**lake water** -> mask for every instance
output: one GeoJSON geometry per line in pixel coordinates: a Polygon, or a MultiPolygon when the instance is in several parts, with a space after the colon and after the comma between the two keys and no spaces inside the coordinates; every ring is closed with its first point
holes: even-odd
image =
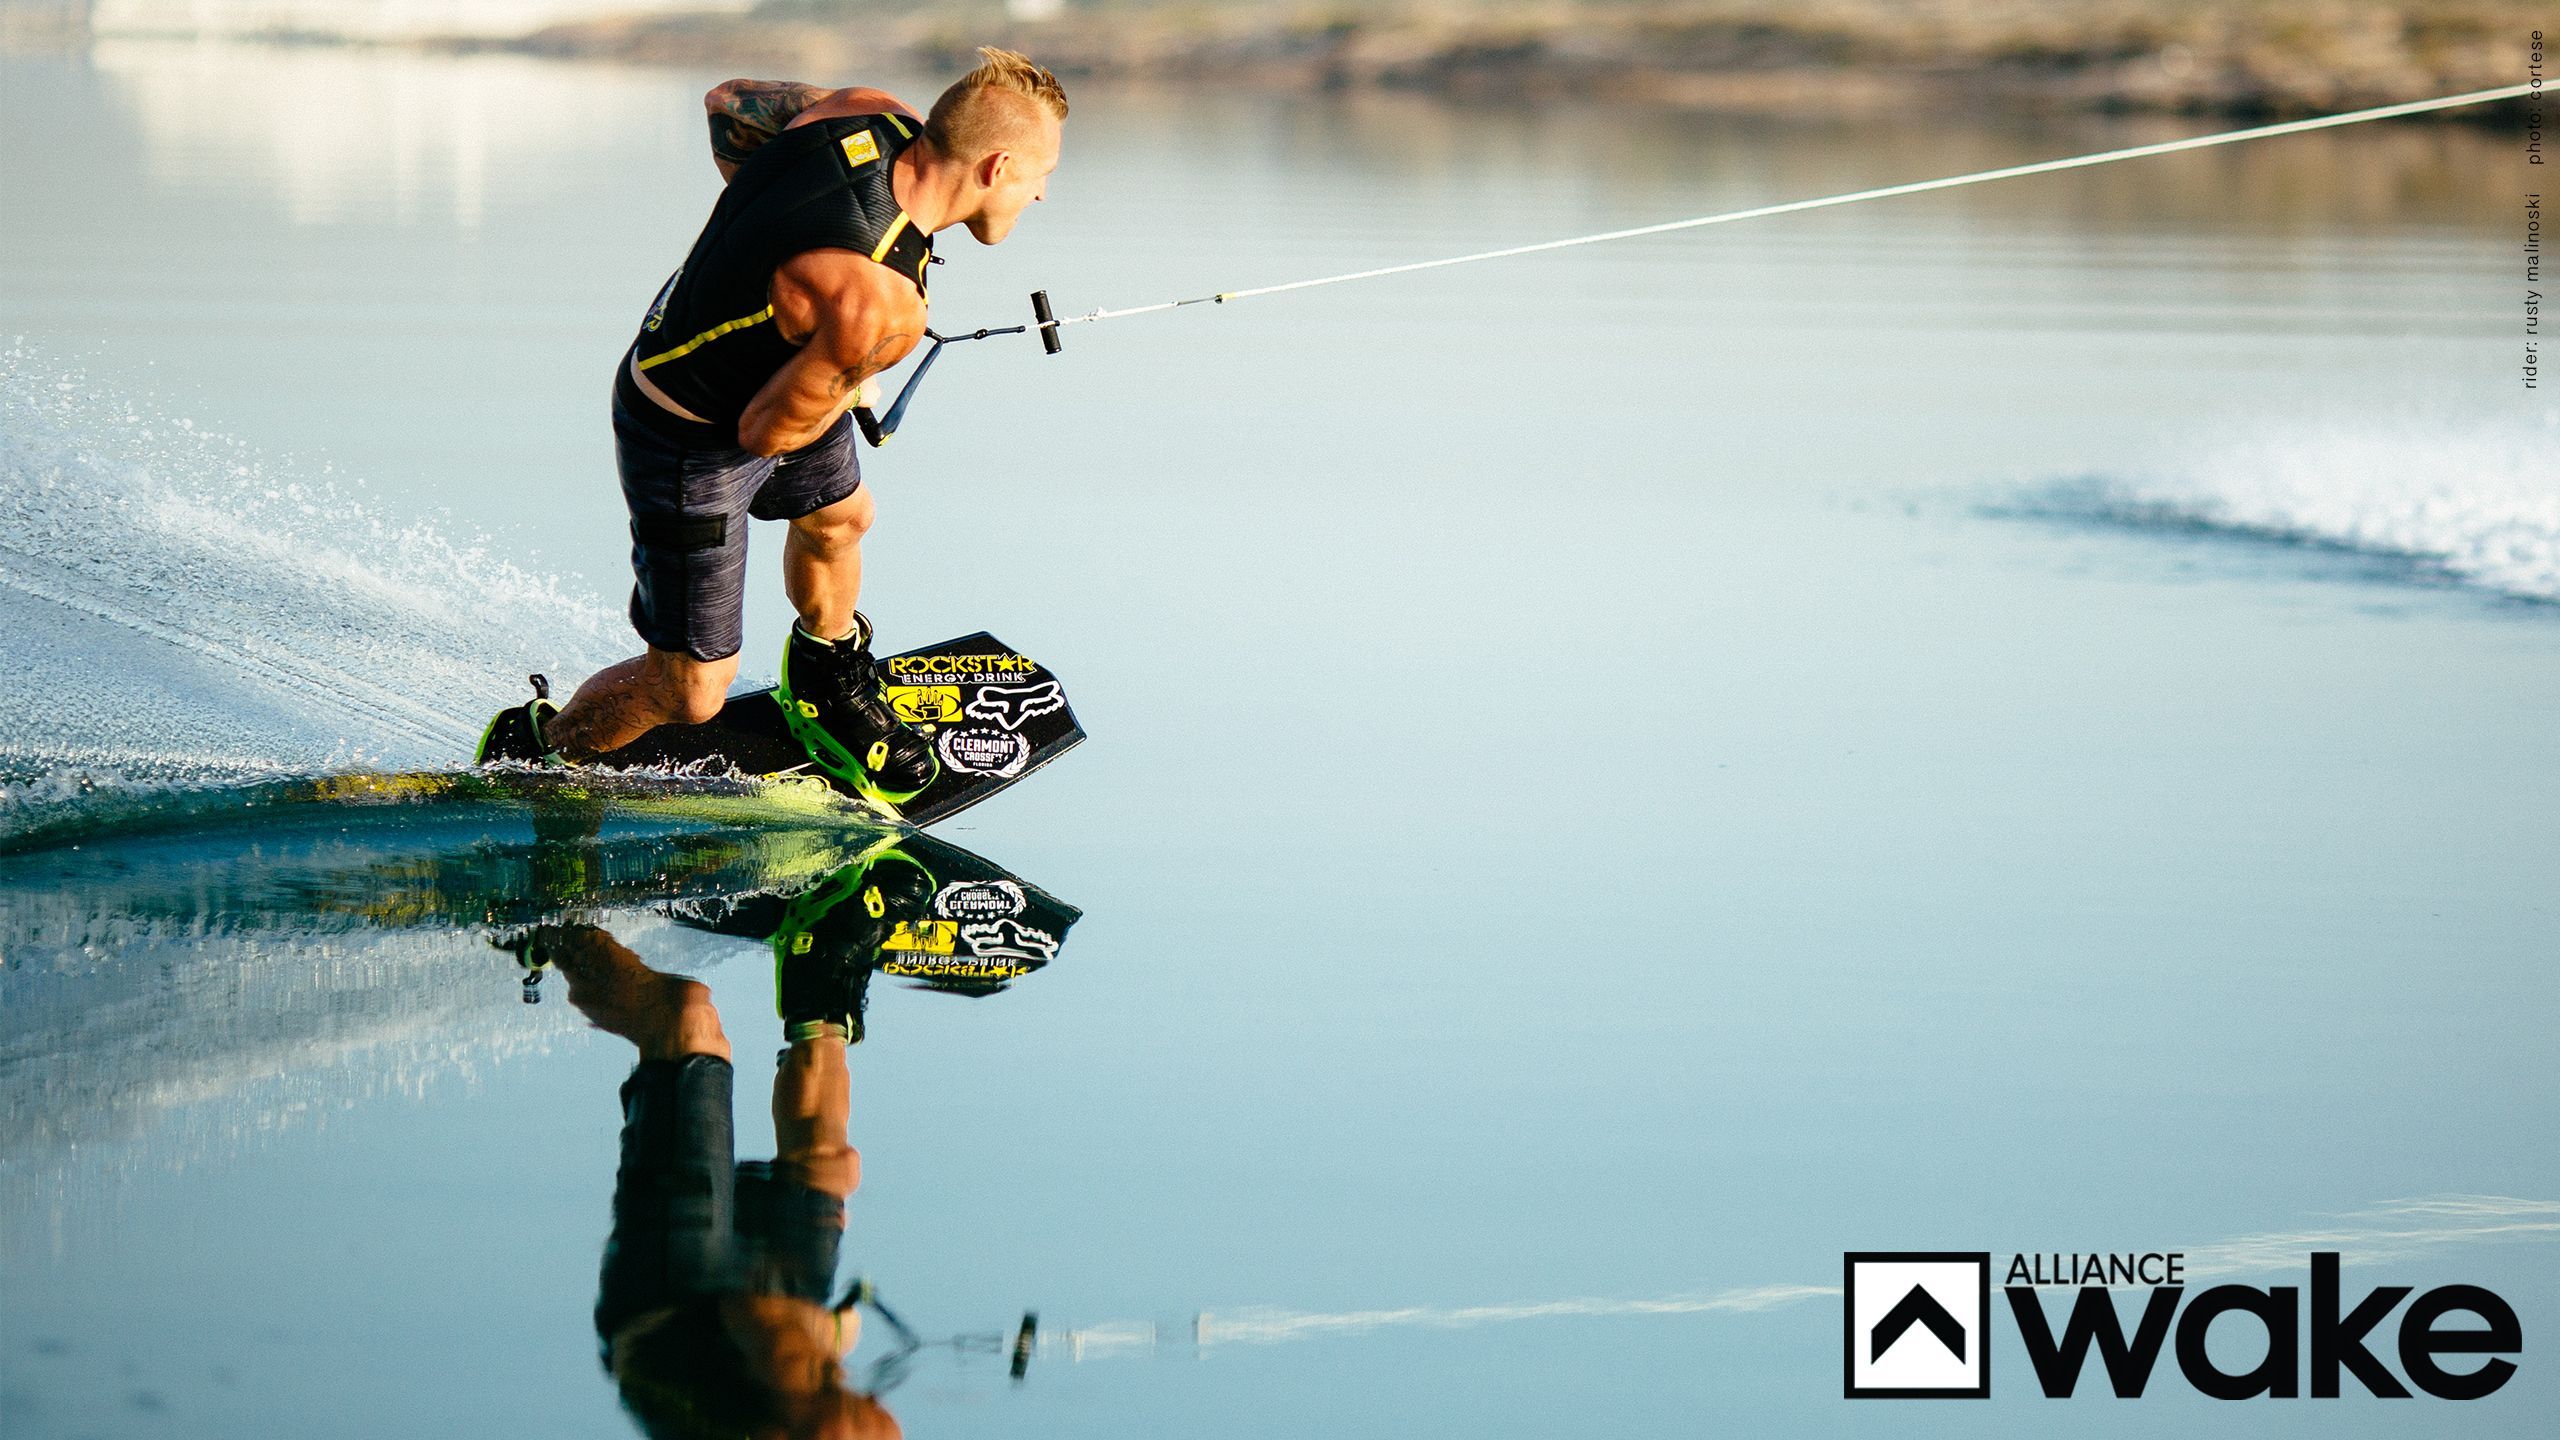
{"type": "MultiPolygon", "coordinates": [[[[1083,913],[1051,962],[977,999],[875,980],[849,1089],[863,1172],[840,1259],[930,1345],[880,1397],[908,1434],[2546,1434],[2556,1407],[2560,841],[2560,409],[2519,383],[2521,142],[2456,126],[2363,127],[1659,239],[1075,328],[1054,360],[1021,337],[954,349],[868,477],[880,500],[865,605],[897,648],[987,627],[1064,676],[1092,740],[1032,782],[935,832],[1083,913]],[[1987,1407],[1841,1399],[1843,1251],[2184,1251],[2196,1276],[2295,1286],[2312,1249],[2343,1249],[2351,1286],[2487,1284],[2522,1317],[2521,1372],[2485,1401],[2207,1402],[2164,1370],[2144,1400],[2043,1400],[2003,1328],[1987,1407]]],[[[216,783],[450,762],[531,669],[570,678],[627,650],[623,524],[603,410],[610,365],[714,197],[696,98],[714,74],[473,58],[121,44],[0,60],[0,613],[7,836],[216,783]]],[[[563,913],[710,987],[737,1052],[738,1155],[774,1154],[775,948],[706,923],[703,905],[801,891],[877,838],[619,819],[567,847],[503,805],[277,816],[0,858],[0,1421],[16,1436],[628,1434],[591,1325],[631,1045],[584,1026],[553,977],[534,1006],[492,934],[563,913]]],[[[1170,93],[1078,85],[1065,167],[1005,247],[946,244],[938,325],[1016,324],[1034,287],[1071,314],[2168,138],[2177,121],[1712,120],[1616,110],[1170,93]]],[[[759,531],[746,671],[769,673],[787,618],[759,531]]],[[[850,1373],[897,1356],[874,1317],[850,1373]]]]}

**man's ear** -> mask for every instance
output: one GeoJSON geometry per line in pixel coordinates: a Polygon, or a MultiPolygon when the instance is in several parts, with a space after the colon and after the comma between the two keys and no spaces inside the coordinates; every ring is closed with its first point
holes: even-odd
{"type": "Polygon", "coordinates": [[[1011,168],[1012,157],[1010,151],[996,150],[982,157],[975,167],[973,177],[981,188],[992,190],[1011,168]]]}

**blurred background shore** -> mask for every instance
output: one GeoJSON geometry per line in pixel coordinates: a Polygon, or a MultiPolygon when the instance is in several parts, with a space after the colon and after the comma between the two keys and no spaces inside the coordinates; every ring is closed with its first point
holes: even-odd
{"type": "MultiPolygon", "coordinates": [[[[75,47],[93,37],[172,36],[500,50],[639,63],[709,64],[830,81],[874,69],[950,71],[979,43],[1020,47],[1064,74],[1283,91],[1391,90],[1472,98],[1608,98],[1705,111],[1888,114],[1901,107],[1967,106],[2279,117],[2384,104],[2524,81],[2530,33],[2551,14],[2526,0],[1700,0],[1309,4],[1275,0],[768,0],[757,5],[698,0],[0,0],[0,44],[75,47]]],[[[2459,111],[2467,123],[2521,124],[2521,103],[2459,111]]]]}

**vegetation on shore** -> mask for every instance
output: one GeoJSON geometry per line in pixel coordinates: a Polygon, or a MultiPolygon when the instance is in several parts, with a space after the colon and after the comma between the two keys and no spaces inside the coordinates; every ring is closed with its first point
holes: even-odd
{"type": "MultiPolygon", "coordinates": [[[[945,0],[771,0],[748,12],[661,15],[558,26],[507,46],[547,54],[701,63],[820,77],[885,65],[951,70],[980,42],[1020,47],[1068,77],[1109,76],[1309,90],[1384,88],[1467,96],[1606,97],[1718,110],[1864,110],[1953,102],[2254,117],[2299,116],[2521,83],[2530,32],[2551,15],[2525,0],[1654,0],[1572,0],[1310,5],[1271,0],[945,0]]],[[[2522,106],[2509,103],[2467,117],[2516,120],[2522,106]]]]}

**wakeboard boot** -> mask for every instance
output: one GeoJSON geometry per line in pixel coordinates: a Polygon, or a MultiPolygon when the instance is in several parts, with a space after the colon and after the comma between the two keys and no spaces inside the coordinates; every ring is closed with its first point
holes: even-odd
{"type": "Polygon", "coordinates": [[[548,765],[566,764],[565,759],[544,740],[544,726],[560,709],[549,697],[548,679],[539,673],[529,677],[536,696],[525,704],[500,711],[487,725],[478,745],[473,762],[476,766],[501,761],[548,765]]]}
{"type": "Polygon", "coordinates": [[[489,940],[490,946],[512,955],[520,971],[522,1003],[530,1005],[541,1002],[541,981],[550,969],[550,962],[538,939],[539,927],[520,927],[513,930],[491,934],[489,940]]]}
{"type": "Polygon", "coordinates": [[[884,682],[870,648],[873,627],[857,612],[854,633],[832,642],[811,635],[795,623],[787,642],[775,695],[788,727],[818,768],[858,793],[894,808],[924,790],[940,773],[932,743],[897,718],[884,696],[884,682]]]}
{"type": "Polygon", "coordinates": [[[820,1036],[833,1027],[850,1045],[864,1038],[863,1018],[871,974],[902,945],[912,946],[919,931],[931,918],[936,876],[892,841],[885,841],[790,901],[771,940],[776,959],[776,1001],[787,1039],[795,1042],[820,1036]]]}

